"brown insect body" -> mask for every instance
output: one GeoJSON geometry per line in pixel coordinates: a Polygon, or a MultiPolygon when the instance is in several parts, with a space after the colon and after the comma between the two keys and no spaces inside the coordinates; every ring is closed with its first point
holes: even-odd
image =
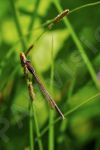
{"type": "Polygon", "coordinates": [[[63,119],[64,119],[64,115],[63,114],[60,110],[56,103],[55,102],[46,89],[38,77],[33,67],[30,62],[30,61],[27,60],[25,55],[22,51],[22,53],[20,53],[20,58],[22,66],[27,68],[27,69],[33,76],[35,80],[39,86],[40,90],[41,90],[43,95],[45,96],[47,101],[51,104],[52,108],[55,108],[58,113],[60,114],[63,119]]]}

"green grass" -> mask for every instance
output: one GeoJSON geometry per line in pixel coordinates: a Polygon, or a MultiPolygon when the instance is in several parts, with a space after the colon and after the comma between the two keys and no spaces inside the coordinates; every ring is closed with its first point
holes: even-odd
{"type": "MultiPolygon", "coordinates": [[[[7,150],[20,149],[41,150],[46,149],[51,150],[55,150],[55,145],[57,150],[62,149],[85,149],[88,145],[89,149],[94,142],[94,150],[99,149],[99,128],[100,124],[98,120],[100,115],[99,108],[100,87],[100,83],[97,77],[97,72],[99,72],[100,61],[99,52],[95,53],[90,52],[88,47],[85,47],[77,35],[83,34],[86,38],[95,48],[99,49],[99,45],[94,34],[97,30],[99,26],[99,22],[98,21],[100,1],[89,3],[82,2],[77,0],[77,2],[73,4],[70,0],[62,2],[58,0],[50,1],[52,3],[35,0],[33,4],[33,2],[25,2],[10,0],[9,4],[3,1],[0,2],[0,6],[2,6],[1,12],[0,47],[0,102],[1,110],[0,108],[1,117],[8,121],[10,125],[5,134],[9,137],[12,142],[8,142],[5,144],[1,139],[0,144],[0,148],[7,150]],[[44,70],[37,70],[41,75],[44,83],[46,83],[46,79],[48,79],[50,73],[50,81],[47,85],[50,89],[51,95],[57,99],[57,102],[60,102],[60,107],[64,113],[66,118],[63,122],[60,117],[56,118],[56,111],[50,108],[49,114],[47,108],[47,104],[45,105],[42,101],[38,103],[38,99],[42,100],[41,95],[40,96],[37,88],[35,90],[36,97],[30,96],[29,108],[25,102],[29,100],[24,94],[28,95],[29,93],[28,87],[30,82],[34,82],[30,76],[26,79],[27,87],[24,81],[23,72],[21,73],[20,61],[19,57],[20,49],[25,52],[30,44],[30,42],[35,45],[34,49],[31,54],[32,63],[34,63],[34,58],[37,59],[37,64],[32,65],[36,67],[39,62],[42,69],[45,65],[46,62],[48,67],[44,70]],[[72,69],[75,64],[70,61],[70,59],[73,53],[76,52],[77,47],[78,52],[82,59],[82,63],[87,67],[78,68],[72,78],[61,66],[63,64],[69,68],[67,69],[72,69]],[[68,17],[64,17],[60,23],[54,24],[53,20],[56,16],[58,11],[59,14],[63,11],[63,6],[69,6],[70,11],[68,17]],[[27,120],[23,118],[19,111],[14,110],[13,105],[17,105],[16,104],[25,108],[24,113],[26,112],[26,107],[29,111],[28,122],[29,126],[27,126],[27,120]],[[43,49],[45,48],[49,49],[49,45],[48,43],[50,35],[53,32],[55,36],[50,39],[51,43],[51,50],[49,55],[51,60],[51,62],[48,61],[49,57],[44,53],[43,49]],[[12,110],[16,111],[14,117],[18,118],[18,124],[21,119],[25,128],[19,129],[17,126],[17,124],[12,116],[12,110]],[[54,77],[56,70],[62,82],[61,89],[58,84],[55,87],[55,79],[54,77]],[[63,39],[60,38],[60,32],[62,35],[65,30],[71,34],[63,39]],[[13,28],[17,31],[18,41],[14,43],[13,40],[16,36],[13,33],[13,28]],[[23,25],[26,26],[27,32],[24,36],[23,32],[23,25]],[[8,25],[10,21],[14,25],[9,29],[8,25]],[[45,34],[47,38],[44,42],[42,39],[44,34],[45,34]],[[38,52],[38,48],[41,43],[41,53],[38,52]],[[35,108],[35,103],[39,104],[39,109],[35,108]],[[48,28],[48,25],[53,25],[51,29],[48,28]],[[83,119],[82,127],[80,124],[83,119]],[[88,19],[92,17],[93,21],[88,19]],[[88,15],[84,14],[85,10],[88,15]],[[84,26],[79,26],[83,24],[84,20],[84,26]],[[3,32],[11,30],[11,32],[3,32]],[[92,32],[94,36],[90,36],[92,32]],[[41,61],[44,59],[44,63],[41,61]],[[37,33],[35,36],[35,31],[37,33]],[[97,59],[99,61],[94,61],[97,59]],[[93,99],[95,101],[92,103],[93,99]],[[91,23],[91,26],[88,24],[91,23]],[[84,112],[81,111],[84,109],[84,112]],[[60,142],[57,141],[60,139],[60,142]],[[14,146],[17,144],[17,147],[14,146]],[[13,39],[11,36],[13,35],[13,39]],[[80,118],[81,115],[82,120],[80,118]],[[77,128],[79,129],[77,132],[77,128]],[[75,32],[78,31],[79,33],[75,32]]],[[[56,82],[59,83],[58,78],[56,78],[56,82]]],[[[30,94],[34,95],[34,91],[30,94]]],[[[35,83],[34,86],[35,89],[35,83]]]]}

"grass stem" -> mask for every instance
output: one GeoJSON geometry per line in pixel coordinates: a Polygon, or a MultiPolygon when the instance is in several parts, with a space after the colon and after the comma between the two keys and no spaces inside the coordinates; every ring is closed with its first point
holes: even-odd
{"type": "Polygon", "coordinates": [[[30,141],[30,150],[34,150],[34,143],[33,130],[33,117],[32,104],[30,102],[29,111],[29,127],[30,141]]]}
{"type": "Polygon", "coordinates": [[[78,7],[70,11],[69,13],[72,13],[81,9],[88,7],[94,6],[100,4],[100,1],[96,1],[98,2],[89,3],[78,7]]]}
{"type": "MultiPolygon", "coordinates": [[[[53,111],[50,107],[50,111],[49,124],[49,145],[48,149],[50,150],[54,150],[54,127],[52,123],[54,122],[54,109],[53,111]]],[[[53,51],[53,35],[52,37],[52,42],[51,55],[51,73],[50,86],[51,91],[53,92],[53,86],[54,72],[54,64],[53,51]]]]}
{"type": "Polygon", "coordinates": [[[39,146],[39,150],[43,150],[43,146],[42,141],[40,135],[39,125],[38,122],[36,112],[34,105],[32,105],[32,110],[35,124],[36,131],[38,144],[39,146]]]}

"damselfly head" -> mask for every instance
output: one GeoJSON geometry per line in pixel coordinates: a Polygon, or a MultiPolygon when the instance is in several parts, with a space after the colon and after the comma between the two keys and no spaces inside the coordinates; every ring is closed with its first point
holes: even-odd
{"type": "Polygon", "coordinates": [[[24,53],[22,52],[21,51],[20,56],[21,64],[24,65],[25,65],[26,61],[26,57],[24,53]]]}

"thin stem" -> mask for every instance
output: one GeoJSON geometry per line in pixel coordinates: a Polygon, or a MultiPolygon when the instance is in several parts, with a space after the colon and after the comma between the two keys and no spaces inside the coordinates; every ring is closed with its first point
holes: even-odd
{"type": "Polygon", "coordinates": [[[33,118],[32,114],[33,114],[32,108],[32,104],[30,102],[29,111],[29,127],[30,141],[30,150],[34,150],[34,143],[33,130],[33,118]]]}
{"type": "MultiPolygon", "coordinates": [[[[66,18],[63,19],[65,26],[66,24],[66,28],[67,26],[69,30],[74,42],[75,42],[75,43],[77,47],[84,62],[85,63],[88,70],[94,83],[98,90],[99,88],[100,90],[100,85],[97,78],[96,73],[87,55],[86,54],[84,49],[80,41],[75,32],[68,19],[66,18]]],[[[53,0],[54,4],[59,12],[62,12],[63,10],[61,6],[58,1],[59,0],[55,0],[54,2],[53,0]]]]}
{"type": "Polygon", "coordinates": [[[40,133],[39,126],[37,118],[35,108],[33,104],[32,106],[32,110],[34,118],[35,125],[36,129],[36,133],[38,138],[37,139],[39,147],[39,150],[43,150],[43,146],[42,141],[40,137],[40,133]]]}
{"type": "MultiPolygon", "coordinates": [[[[48,149],[50,150],[54,150],[54,127],[52,123],[54,122],[54,112],[50,107],[50,111],[49,124],[49,143],[48,147],[49,145],[48,149]]],[[[51,73],[50,86],[51,91],[53,92],[53,87],[54,73],[54,64],[53,51],[53,36],[52,38],[52,42],[51,55],[51,73]]]]}
{"type": "Polygon", "coordinates": [[[87,7],[94,6],[100,4],[100,1],[97,2],[89,3],[78,7],[70,11],[69,13],[72,13],[79,10],[87,7]]]}

